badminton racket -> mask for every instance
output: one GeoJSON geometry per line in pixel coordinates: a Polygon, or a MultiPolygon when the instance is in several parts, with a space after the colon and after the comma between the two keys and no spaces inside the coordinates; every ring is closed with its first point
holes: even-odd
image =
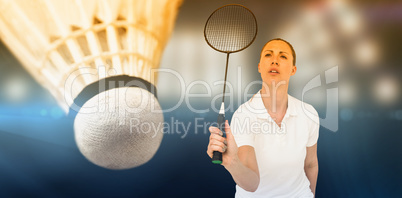
{"type": "MultiPolygon", "coordinates": [[[[226,62],[222,101],[218,117],[218,127],[222,132],[224,131],[225,113],[225,107],[224,103],[229,57],[230,54],[244,50],[252,44],[256,37],[258,29],[256,18],[252,12],[247,8],[238,4],[228,4],[217,9],[210,15],[205,25],[204,32],[204,36],[207,44],[215,50],[227,54],[226,58],[226,62]]],[[[217,164],[222,164],[222,153],[218,151],[213,151],[212,163],[217,164]]]]}

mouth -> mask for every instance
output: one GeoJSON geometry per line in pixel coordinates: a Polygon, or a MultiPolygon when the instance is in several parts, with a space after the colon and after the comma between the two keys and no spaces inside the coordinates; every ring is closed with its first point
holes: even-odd
{"type": "Polygon", "coordinates": [[[274,69],[273,69],[268,72],[271,74],[279,74],[278,70],[274,69]]]}

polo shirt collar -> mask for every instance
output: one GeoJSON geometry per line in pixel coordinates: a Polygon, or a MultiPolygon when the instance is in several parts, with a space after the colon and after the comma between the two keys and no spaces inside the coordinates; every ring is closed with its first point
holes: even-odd
{"type": "MultiPolygon", "coordinates": [[[[251,103],[250,105],[252,109],[257,115],[257,117],[264,119],[271,118],[266,109],[265,108],[260,91],[255,94],[250,102],[251,103]]],[[[288,94],[288,107],[285,114],[284,118],[286,118],[290,116],[297,116],[296,106],[295,105],[295,100],[297,100],[288,94]]]]}

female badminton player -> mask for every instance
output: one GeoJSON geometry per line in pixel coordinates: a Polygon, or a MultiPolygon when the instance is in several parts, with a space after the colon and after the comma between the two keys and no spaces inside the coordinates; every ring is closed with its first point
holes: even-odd
{"type": "Polygon", "coordinates": [[[312,106],[293,97],[288,94],[289,80],[297,72],[296,61],[296,55],[292,45],[283,39],[277,38],[267,42],[261,52],[258,70],[263,80],[261,90],[237,109],[232,118],[231,125],[226,121],[225,126],[226,138],[221,136],[222,131],[215,127],[209,127],[210,137],[207,152],[211,158],[214,150],[223,153],[222,164],[231,175],[236,183],[236,197],[314,197],[318,173],[317,146],[319,131],[319,120],[317,112],[312,106]]]}

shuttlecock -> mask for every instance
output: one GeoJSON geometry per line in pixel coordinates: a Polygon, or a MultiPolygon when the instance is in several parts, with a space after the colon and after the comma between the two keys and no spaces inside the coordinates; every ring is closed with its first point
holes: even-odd
{"type": "Polygon", "coordinates": [[[163,115],[154,113],[147,110],[152,108],[151,104],[156,105],[156,110],[161,110],[153,94],[143,89],[134,87],[127,88],[119,88],[100,93],[86,102],[84,107],[95,107],[105,106],[108,110],[100,111],[96,111],[95,113],[82,111],[76,117],[74,125],[76,136],[75,136],[78,147],[84,156],[89,160],[97,165],[111,169],[122,169],[135,167],[149,161],[157,150],[162,139],[163,133],[162,129],[163,123],[163,115]]]}
{"type": "Polygon", "coordinates": [[[172,31],[177,13],[182,0],[70,0],[63,1],[43,0],[0,0],[0,37],[18,59],[37,81],[51,92],[65,112],[75,116],[74,127],[77,145],[83,155],[90,161],[100,166],[111,169],[125,169],[135,167],[148,162],[158,150],[163,134],[163,115],[156,97],[156,73],[152,70],[158,68],[162,52],[172,31]]]}

